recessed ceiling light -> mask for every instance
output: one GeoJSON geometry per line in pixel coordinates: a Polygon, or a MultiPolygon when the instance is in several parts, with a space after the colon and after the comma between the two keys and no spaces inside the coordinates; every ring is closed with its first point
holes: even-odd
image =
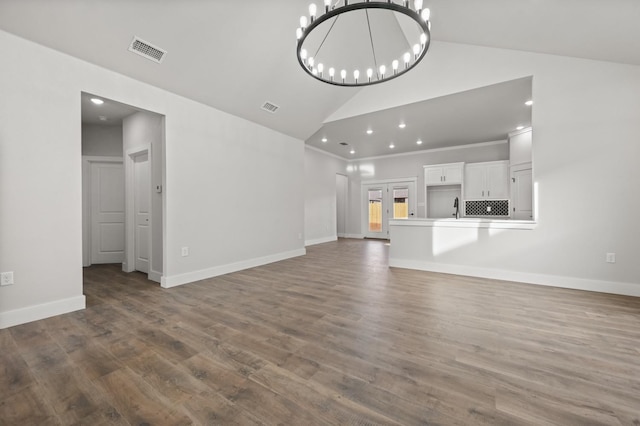
{"type": "Polygon", "coordinates": [[[516,130],[520,130],[524,129],[524,126],[518,126],[517,125],[516,130]]]}
{"type": "Polygon", "coordinates": [[[398,127],[402,129],[404,129],[406,126],[406,124],[404,123],[400,123],[398,127]]]}
{"type": "Polygon", "coordinates": [[[391,149],[395,148],[395,146],[392,142],[389,146],[390,150],[391,149]]]}
{"type": "Polygon", "coordinates": [[[355,150],[352,149],[350,152],[350,154],[355,154],[355,150]]]}
{"type": "Polygon", "coordinates": [[[530,106],[534,103],[533,102],[532,100],[529,100],[525,102],[525,105],[530,106]]]}
{"type": "Polygon", "coordinates": [[[417,140],[416,144],[419,145],[421,145],[423,143],[422,140],[418,139],[420,140],[417,140]]]}
{"type": "Polygon", "coordinates": [[[101,105],[105,102],[104,101],[98,98],[91,98],[91,102],[92,102],[97,105],[101,105]]]}
{"type": "Polygon", "coordinates": [[[325,138],[327,137],[323,138],[320,140],[324,143],[328,142],[327,141],[327,138],[325,138]]]}
{"type": "Polygon", "coordinates": [[[373,133],[373,130],[369,129],[365,132],[370,135],[371,134],[373,133]]]}
{"type": "Polygon", "coordinates": [[[105,116],[101,116],[103,115],[99,116],[98,117],[100,121],[107,121],[107,117],[105,116]]]}

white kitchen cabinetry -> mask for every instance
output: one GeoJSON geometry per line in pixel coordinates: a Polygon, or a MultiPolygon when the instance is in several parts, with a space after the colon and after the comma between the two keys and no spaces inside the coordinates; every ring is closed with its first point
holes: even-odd
{"type": "Polygon", "coordinates": [[[454,163],[424,166],[425,186],[443,185],[449,185],[462,184],[464,163],[460,162],[461,163],[454,163]]]}
{"type": "Polygon", "coordinates": [[[509,199],[509,169],[508,161],[493,161],[495,162],[473,163],[465,164],[464,179],[464,198],[467,200],[492,199],[509,199]]]}

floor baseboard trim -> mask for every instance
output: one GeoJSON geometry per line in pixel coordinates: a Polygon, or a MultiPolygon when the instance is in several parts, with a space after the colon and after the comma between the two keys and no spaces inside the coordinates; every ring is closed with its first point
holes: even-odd
{"type": "Polygon", "coordinates": [[[4,312],[0,312],[0,329],[6,328],[51,317],[85,309],[86,305],[86,300],[84,295],[74,297],[55,301],[4,312]]]}
{"type": "Polygon", "coordinates": [[[334,235],[334,236],[325,237],[317,239],[309,240],[305,240],[305,246],[309,246],[328,242],[337,241],[338,236],[334,235]]]}
{"type": "Polygon", "coordinates": [[[389,266],[394,267],[460,275],[492,279],[563,288],[621,295],[640,297],[640,285],[629,283],[594,280],[571,277],[502,270],[451,264],[434,263],[415,260],[397,259],[389,258],[389,266]]]}
{"type": "Polygon", "coordinates": [[[364,234],[340,234],[339,236],[343,238],[364,239],[364,234]]]}
{"type": "Polygon", "coordinates": [[[162,275],[162,274],[163,273],[152,270],[150,270],[148,274],[148,279],[155,282],[160,283],[161,283],[162,275]]]}
{"type": "Polygon", "coordinates": [[[161,286],[164,288],[169,288],[209,278],[259,266],[284,260],[295,257],[301,256],[306,254],[306,249],[303,248],[271,255],[218,266],[211,268],[186,273],[173,276],[163,276],[161,279],[161,286]]]}

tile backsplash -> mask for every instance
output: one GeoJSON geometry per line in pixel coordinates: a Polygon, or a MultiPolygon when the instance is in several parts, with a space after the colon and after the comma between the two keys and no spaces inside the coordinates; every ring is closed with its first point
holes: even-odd
{"type": "Polygon", "coordinates": [[[465,200],[464,205],[464,215],[474,217],[509,217],[509,200],[465,200]]]}

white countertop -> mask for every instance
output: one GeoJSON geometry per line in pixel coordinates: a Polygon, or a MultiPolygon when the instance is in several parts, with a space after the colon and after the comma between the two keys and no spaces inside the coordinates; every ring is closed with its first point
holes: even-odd
{"type": "Polygon", "coordinates": [[[476,228],[511,229],[534,229],[537,225],[537,221],[503,219],[483,218],[463,218],[457,219],[453,218],[440,218],[436,219],[420,218],[398,219],[389,219],[389,226],[405,226],[428,227],[453,227],[476,228]]]}

